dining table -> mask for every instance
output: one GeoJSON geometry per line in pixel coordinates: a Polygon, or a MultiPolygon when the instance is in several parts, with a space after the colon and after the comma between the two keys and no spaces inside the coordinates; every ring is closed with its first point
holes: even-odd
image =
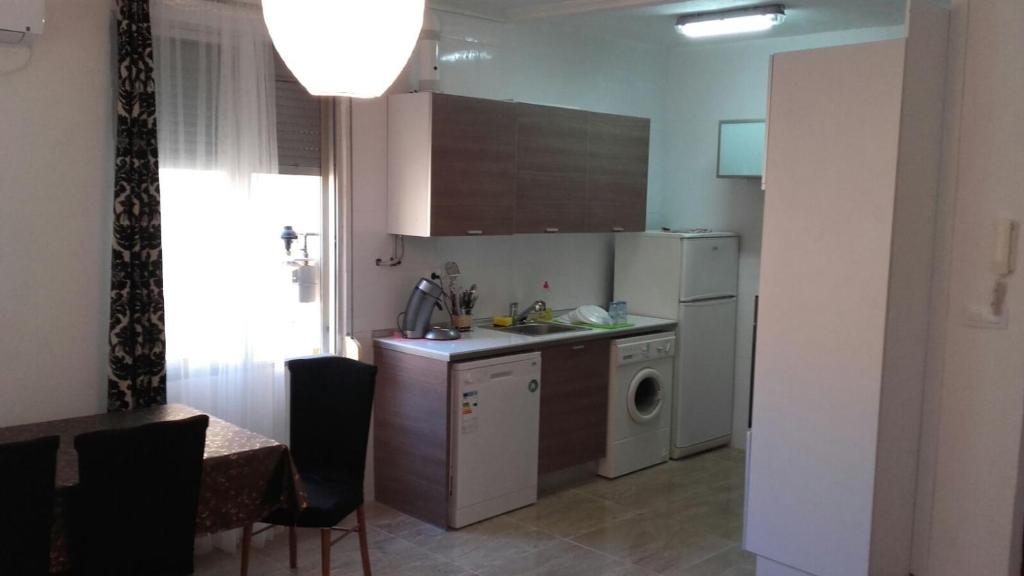
{"type": "MultiPolygon", "coordinates": [[[[294,509],[303,507],[305,499],[287,446],[283,444],[210,415],[206,438],[195,534],[201,535],[250,526],[275,510],[287,507],[294,509]]],[[[51,557],[51,573],[66,573],[71,567],[68,543],[66,510],[68,495],[78,481],[77,453],[74,448],[74,437],[83,433],[104,430],[128,428],[150,423],[183,419],[204,413],[187,405],[171,404],[123,412],[114,412],[0,428],[0,443],[19,441],[54,435],[61,437],[57,458],[55,511],[52,534],[51,557]]]]}

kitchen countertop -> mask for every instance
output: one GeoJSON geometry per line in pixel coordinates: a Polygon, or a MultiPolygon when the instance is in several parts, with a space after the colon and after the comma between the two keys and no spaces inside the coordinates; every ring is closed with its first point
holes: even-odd
{"type": "Polygon", "coordinates": [[[435,341],[423,339],[405,339],[399,336],[375,338],[375,344],[386,349],[432,359],[450,362],[537,349],[550,345],[590,340],[617,338],[633,335],[673,330],[677,323],[673,320],[633,315],[628,315],[627,322],[633,326],[615,329],[591,329],[538,336],[528,336],[505,332],[478,325],[471,332],[463,333],[461,339],[449,341],[435,341]]]}

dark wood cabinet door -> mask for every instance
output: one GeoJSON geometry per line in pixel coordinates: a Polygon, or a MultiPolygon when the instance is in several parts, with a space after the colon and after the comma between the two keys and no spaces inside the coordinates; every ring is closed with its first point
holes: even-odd
{"type": "Polygon", "coordinates": [[[600,340],[547,348],[542,351],[542,375],[540,421],[539,472],[543,474],[596,460],[604,456],[607,430],[608,393],[610,370],[610,340],[600,340]]]}
{"type": "Polygon", "coordinates": [[[648,119],[597,113],[589,113],[588,131],[587,194],[588,219],[586,228],[590,232],[609,232],[642,231],[646,228],[646,208],[650,126],[648,119]]]}
{"type": "Polygon", "coordinates": [[[374,476],[376,500],[402,512],[439,526],[447,526],[449,485],[448,438],[448,363],[393,351],[376,346],[373,352],[378,369],[374,407],[374,476]]]}
{"type": "Polygon", "coordinates": [[[528,104],[516,104],[516,233],[586,232],[586,200],[587,146],[588,113],[584,111],[528,104]]]}
{"type": "Polygon", "coordinates": [[[440,94],[434,94],[432,108],[431,190],[431,235],[440,236],[475,234],[513,234],[515,213],[515,105],[507,102],[440,94]]]}

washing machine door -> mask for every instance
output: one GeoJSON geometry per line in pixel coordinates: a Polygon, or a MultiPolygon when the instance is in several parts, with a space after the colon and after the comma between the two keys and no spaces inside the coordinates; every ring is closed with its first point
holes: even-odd
{"type": "Polygon", "coordinates": [[[649,422],[657,418],[662,408],[663,400],[663,379],[661,373],[651,368],[645,368],[635,375],[629,385],[627,396],[627,411],[634,422],[641,423],[649,422]]]}

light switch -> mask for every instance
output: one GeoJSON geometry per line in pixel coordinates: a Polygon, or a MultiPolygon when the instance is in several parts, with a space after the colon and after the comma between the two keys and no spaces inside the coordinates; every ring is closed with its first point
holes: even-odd
{"type": "Polygon", "coordinates": [[[1007,218],[1001,218],[996,221],[995,229],[996,233],[992,266],[993,273],[1002,278],[1014,273],[1018,238],[1018,222],[1007,218]]]}

